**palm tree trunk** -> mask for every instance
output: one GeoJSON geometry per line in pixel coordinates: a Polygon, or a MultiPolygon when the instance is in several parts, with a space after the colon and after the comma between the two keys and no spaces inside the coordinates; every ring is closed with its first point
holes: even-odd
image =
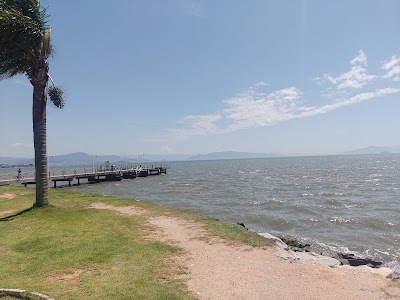
{"type": "Polygon", "coordinates": [[[41,207],[42,206],[49,205],[48,194],[48,176],[47,144],[46,121],[47,88],[47,80],[43,80],[40,84],[34,84],[33,99],[33,132],[34,138],[35,160],[35,170],[36,192],[36,201],[35,206],[41,207]]]}

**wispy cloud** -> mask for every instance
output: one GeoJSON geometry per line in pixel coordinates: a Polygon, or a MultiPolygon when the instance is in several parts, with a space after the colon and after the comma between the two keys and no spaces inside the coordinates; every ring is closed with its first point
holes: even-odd
{"type": "Polygon", "coordinates": [[[398,93],[400,92],[400,88],[385,88],[381,89],[377,89],[372,92],[367,92],[358,94],[349,98],[334,102],[334,103],[311,109],[303,112],[298,115],[298,118],[302,118],[307,117],[323,114],[336,109],[347,106],[359,103],[365,101],[380,97],[391,94],[398,93]]]}
{"type": "Polygon", "coordinates": [[[185,128],[177,129],[172,129],[173,133],[179,136],[205,136],[207,135],[221,133],[221,129],[217,126],[217,122],[223,118],[220,114],[211,114],[209,115],[198,115],[196,116],[192,115],[186,116],[182,121],[178,122],[187,126],[185,128]]]}
{"type": "Polygon", "coordinates": [[[17,143],[19,142],[12,144],[11,146],[14,148],[26,148],[33,149],[33,144],[29,143],[17,143]]]}
{"type": "Polygon", "coordinates": [[[15,83],[19,85],[27,86],[31,87],[32,86],[28,80],[25,80],[18,79],[14,80],[14,84],[15,83]]]}
{"type": "Polygon", "coordinates": [[[400,81],[400,58],[396,57],[397,56],[392,56],[390,60],[386,61],[382,64],[382,69],[388,72],[381,77],[383,78],[393,78],[393,80],[398,81],[400,81]]]}
{"type": "Polygon", "coordinates": [[[358,89],[364,87],[368,83],[378,77],[375,75],[371,75],[367,74],[367,58],[364,52],[360,50],[358,55],[352,59],[350,63],[351,67],[350,71],[344,73],[336,77],[328,74],[324,74],[322,78],[317,78],[317,80],[325,81],[333,84],[336,88],[341,89],[358,89]]]}
{"type": "Polygon", "coordinates": [[[268,94],[260,93],[252,89],[233,98],[225,100],[224,102],[228,107],[223,111],[226,118],[232,121],[232,124],[228,127],[228,131],[246,128],[271,125],[281,121],[292,119],[294,114],[300,110],[305,109],[299,106],[298,100],[301,93],[298,89],[294,87],[284,89],[268,94]]]}
{"type": "Polygon", "coordinates": [[[160,151],[163,153],[168,153],[166,154],[171,153],[172,153],[173,149],[168,145],[164,145],[166,146],[161,147],[160,151]]]}
{"type": "MultiPolygon", "coordinates": [[[[304,98],[305,93],[295,87],[290,87],[270,92],[263,92],[259,90],[268,85],[263,82],[257,83],[233,97],[223,101],[225,107],[221,112],[205,115],[188,115],[180,123],[184,127],[170,130],[177,136],[202,136],[232,132],[237,130],[250,128],[270,126],[281,122],[324,114],[333,110],[392,94],[400,93],[400,88],[394,87],[377,88],[366,90],[365,86],[370,81],[374,80],[377,76],[367,74],[367,57],[361,50],[358,55],[351,60],[351,70],[337,77],[331,77],[325,74],[325,78],[335,86],[329,88],[331,93],[337,97],[330,103],[320,106],[309,106],[304,98]],[[351,89],[346,92],[342,89],[351,89]]],[[[393,57],[383,64],[382,68],[390,72],[395,72],[396,68],[400,63],[399,59],[393,57]]],[[[386,78],[397,77],[397,73],[386,78]]]]}
{"type": "Polygon", "coordinates": [[[188,15],[192,15],[198,17],[204,17],[205,15],[204,9],[202,7],[198,1],[194,0],[175,0],[176,6],[184,13],[188,15]]]}

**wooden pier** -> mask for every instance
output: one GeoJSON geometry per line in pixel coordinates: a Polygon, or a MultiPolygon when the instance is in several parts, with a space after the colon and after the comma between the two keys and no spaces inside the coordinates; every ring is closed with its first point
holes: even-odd
{"type": "MultiPolygon", "coordinates": [[[[107,169],[99,168],[95,170],[65,170],[58,171],[54,170],[49,172],[48,180],[53,182],[54,189],[57,187],[57,182],[63,182],[67,183],[70,188],[73,182],[77,182],[77,185],[80,185],[82,180],[85,180],[89,183],[94,183],[108,181],[120,181],[124,179],[133,179],[139,177],[144,177],[163,174],[167,174],[167,169],[169,169],[169,165],[159,165],[143,166],[133,166],[129,168],[120,168],[112,166],[113,167],[107,169]]],[[[25,173],[19,178],[16,176],[10,176],[11,174],[2,175],[0,178],[0,186],[19,183],[25,186],[36,184],[34,174],[25,173]]]]}

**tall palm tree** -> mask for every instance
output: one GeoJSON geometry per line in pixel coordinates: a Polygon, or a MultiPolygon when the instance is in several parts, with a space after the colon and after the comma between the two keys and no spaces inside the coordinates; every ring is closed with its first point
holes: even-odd
{"type": "Polygon", "coordinates": [[[35,206],[44,206],[49,204],[48,195],[48,172],[46,122],[46,108],[48,94],[53,103],[60,108],[64,107],[63,93],[61,89],[53,85],[49,90],[48,85],[48,81],[50,77],[48,73],[49,69],[48,59],[52,53],[51,38],[51,29],[47,22],[48,16],[45,9],[41,8],[39,0],[0,0],[0,79],[10,78],[18,74],[23,74],[28,77],[33,87],[33,105],[32,107],[35,160],[36,199],[35,206]]]}

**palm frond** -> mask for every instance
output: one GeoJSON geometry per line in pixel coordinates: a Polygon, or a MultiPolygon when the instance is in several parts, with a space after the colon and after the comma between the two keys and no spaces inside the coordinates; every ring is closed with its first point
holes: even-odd
{"type": "Polygon", "coordinates": [[[48,94],[52,103],[58,108],[63,108],[65,104],[64,93],[64,91],[58,86],[56,86],[52,85],[48,90],[48,94]]]}
{"type": "MultiPolygon", "coordinates": [[[[37,0],[0,0],[0,79],[14,76],[19,73],[28,73],[33,63],[38,60],[37,49],[42,49],[43,38],[49,30],[47,23],[47,15],[45,10],[41,9],[37,0]]],[[[51,54],[51,49],[49,35],[46,41],[46,58],[51,54]]]]}

